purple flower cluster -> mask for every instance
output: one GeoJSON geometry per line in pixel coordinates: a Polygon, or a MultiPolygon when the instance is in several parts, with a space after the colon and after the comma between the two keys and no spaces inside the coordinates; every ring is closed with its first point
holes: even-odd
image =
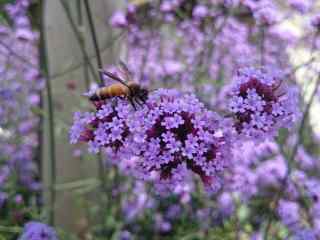
{"type": "Polygon", "coordinates": [[[134,136],[131,148],[135,155],[139,156],[137,165],[139,177],[150,179],[152,176],[160,186],[165,186],[173,189],[179,183],[183,182],[188,176],[192,172],[199,176],[207,189],[207,190],[214,191],[220,187],[220,176],[227,165],[230,158],[230,140],[228,134],[225,130],[222,119],[217,115],[205,109],[203,105],[192,95],[184,95],[174,90],[170,90],[160,89],[151,95],[145,107],[140,111],[136,113],[129,126],[134,136]]]}
{"type": "MultiPolygon", "coordinates": [[[[40,92],[43,88],[44,82],[40,72],[38,50],[38,33],[33,30],[31,24],[27,11],[30,4],[28,0],[18,0],[10,4],[5,5],[4,9],[10,20],[11,25],[0,25],[0,127],[0,191],[12,191],[9,195],[14,196],[17,190],[32,192],[39,190],[39,184],[36,180],[37,172],[37,167],[34,161],[34,151],[38,145],[37,132],[37,127],[40,119],[31,111],[39,106],[40,98],[40,92]],[[9,190],[8,186],[16,186],[20,186],[9,190]]],[[[7,201],[14,199],[11,196],[7,201]]]]}
{"type": "Polygon", "coordinates": [[[45,224],[38,222],[30,222],[25,225],[24,230],[22,234],[19,238],[19,240],[58,240],[57,234],[53,228],[48,226],[45,224]]]}
{"type": "Polygon", "coordinates": [[[131,105],[125,100],[119,98],[104,102],[102,101],[95,104],[96,108],[96,112],[84,112],[86,113],[76,112],[74,115],[74,123],[70,130],[70,142],[73,144],[80,142],[87,142],[89,147],[89,152],[94,153],[98,153],[101,148],[104,148],[109,154],[113,154],[115,155],[125,151],[129,135],[130,135],[129,127],[127,125],[127,119],[133,110],[131,105]]]}
{"type": "Polygon", "coordinates": [[[136,181],[132,190],[132,193],[127,197],[123,199],[122,204],[122,210],[126,221],[130,223],[135,221],[138,218],[142,216],[147,209],[151,209],[155,207],[155,199],[151,198],[153,197],[147,193],[146,188],[144,182],[138,181],[136,181]]]}
{"type": "Polygon", "coordinates": [[[285,226],[295,239],[306,239],[298,237],[307,236],[317,236],[309,239],[316,239],[320,237],[319,227],[320,211],[320,196],[319,179],[311,175],[319,170],[318,158],[311,155],[302,149],[300,149],[294,161],[295,169],[287,180],[286,186],[282,186],[283,180],[286,176],[288,169],[285,158],[281,154],[280,149],[276,142],[271,141],[267,141],[256,146],[255,142],[246,142],[239,147],[233,149],[234,156],[231,160],[230,166],[227,170],[222,193],[219,197],[219,205],[221,209],[225,211],[225,217],[231,216],[227,214],[237,202],[237,197],[239,197],[244,205],[249,204],[254,204],[250,209],[252,213],[249,218],[253,221],[259,220],[257,213],[261,207],[265,206],[269,207],[270,199],[273,199],[275,192],[281,191],[282,196],[277,206],[276,212],[279,221],[285,226]],[[225,205],[229,208],[224,210],[225,205]],[[234,195],[234,199],[229,197],[234,195]]]}
{"type": "Polygon", "coordinates": [[[258,139],[263,139],[274,136],[280,127],[289,127],[296,119],[296,115],[297,98],[294,92],[289,89],[284,87],[284,80],[281,72],[267,69],[244,68],[246,69],[240,69],[235,77],[233,86],[230,93],[229,107],[230,111],[234,114],[235,122],[234,126],[239,134],[246,137],[258,139]]]}
{"type": "Polygon", "coordinates": [[[296,229],[300,222],[299,205],[295,202],[283,200],[281,200],[278,207],[278,213],[280,217],[282,222],[290,229],[296,229]]]}
{"type": "Polygon", "coordinates": [[[144,107],[133,113],[133,108],[126,100],[116,99],[102,103],[98,101],[96,111],[92,113],[75,113],[73,126],[70,131],[70,140],[72,144],[81,141],[88,142],[90,152],[98,152],[102,148],[115,155],[121,153],[123,159],[137,158],[133,167],[136,176],[145,180],[151,180],[157,184],[160,192],[168,187],[173,191],[189,179],[192,172],[199,176],[207,189],[211,191],[217,190],[220,186],[221,177],[230,157],[230,137],[222,119],[216,114],[205,109],[202,103],[192,95],[182,94],[174,90],[159,89],[151,94],[144,107]]]}
{"type": "Polygon", "coordinates": [[[298,203],[296,202],[281,200],[279,204],[278,211],[278,213],[283,224],[285,224],[290,230],[293,234],[293,239],[298,240],[315,240],[317,239],[317,235],[316,231],[303,225],[303,219],[301,219],[301,210],[298,203]]]}
{"type": "Polygon", "coordinates": [[[311,2],[307,0],[290,0],[288,1],[290,6],[302,14],[307,13],[309,11],[311,6],[311,2]]]}
{"type": "Polygon", "coordinates": [[[290,31],[285,31],[276,24],[280,18],[281,7],[273,1],[255,1],[251,0],[241,1],[193,1],[181,0],[177,1],[153,1],[141,5],[129,4],[125,11],[117,11],[110,21],[111,26],[127,32],[127,39],[126,44],[128,51],[126,60],[136,79],[145,85],[170,87],[179,85],[184,90],[191,91],[201,95],[201,100],[216,108],[224,98],[220,83],[228,83],[235,71],[239,68],[260,64],[260,55],[266,65],[274,65],[286,71],[292,70],[288,60],[288,53],[284,50],[293,44],[295,38],[290,31]],[[214,90],[208,94],[202,94],[201,88],[210,88],[214,90]],[[252,39],[261,39],[261,25],[263,25],[264,36],[261,42],[252,39]],[[225,13],[229,11],[234,12],[230,16],[225,13]],[[153,27],[157,25],[157,31],[154,31],[153,27]],[[145,24],[146,23],[160,23],[162,24],[145,24]],[[260,52],[262,44],[264,51],[260,52]]]}
{"type": "Polygon", "coordinates": [[[278,18],[277,13],[277,11],[271,6],[263,6],[265,7],[258,8],[254,13],[254,18],[256,19],[257,23],[261,24],[263,26],[268,26],[272,25],[276,23],[278,18]]]}

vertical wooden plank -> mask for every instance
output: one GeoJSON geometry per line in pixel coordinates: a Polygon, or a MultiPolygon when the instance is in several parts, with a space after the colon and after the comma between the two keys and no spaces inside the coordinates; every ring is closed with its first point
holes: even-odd
{"type": "MultiPolygon", "coordinates": [[[[79,102],[80,94],[85,92],[85,83],[83,66],[67,72],[65,71],[82,63],[83,57],[79,45],[66,16],[61,4],[60,0],[51,0],[46,2],[46,32],[50,68],[54,102],[56,129],[56,140],[57,144],[56,148],[57,164],[57,183],[59,184],[97,176],[97,161],[91,161],[84,162],[75,157],[73,153],[74,147],[70,146],[67,129],[71,126],[73,112],[80,109],[79,102]],[[70,91],[67,86],[71,83],[76,83],[77,88],[75,92],[70,91]]],[[[72,232],[82,231],[77,228],[81,220],[85,219],[85,211],[76,204],[78,198],[70,191],[58,191],[55,209],[56,224],[72,232]]],[[[90,1],[95,19],[95,24],[97,29],[100,46],[104,48],[113,38],[111,30],[107,25],[107,20],[112,13],[118,1],[98,0],[90,1]]],[[[44,185],[47,186],[49,173],[47,135],[48,137],[48,123],[46,118],[44,124],[44,153],[43,158],[44,174],[44,185]]],[[[94,55],[90,34],[85,20],[85,28],[81,29],[85,34],[85,40],[87,47],[87,51],[91,57],[94,55]]],[[[115,58],[111,51],[106,50],[102,54],[104,64],[109,64],[113,62],[115,58]]],[[[72,10],[72,17],[77,22],[76,0],[66,0],[72,10]]],[[[95,58],[91,60],[96,70],[95,58]]],[[[83,19],[86,20],[84,12],[83,19]]]]}

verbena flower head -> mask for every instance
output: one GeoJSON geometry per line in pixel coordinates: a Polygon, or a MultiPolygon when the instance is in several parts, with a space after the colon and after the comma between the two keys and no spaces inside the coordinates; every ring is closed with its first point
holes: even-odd
{"type": "Polygon", "coordinates": [[[284,200],[280,200],[279,203],[278,209],[277,210],[281,220],[285,226],[286,225],[289,229],[293,230],[298,229],[300,225],[300,221],[299,206],[296,202],[284,200]]]}
{"type": "Polygon", "coordinates": [[[198,19],[206,17],[208,14],[208,8],[204,5],[198,5],[193,9],[193,13],[192,13],[194,18],[198,19]]]}
{"type": "Polygon", "coordinates": [[[229,137],[227,132],[223,132],[223,126],[222,121],[218,115],[205,109],[203,105],[192,95],[182,94],[177,91],[160,89],[151,94],[144,108],[136,113],[129,123],[130,130],[133,134],[132,152],[136,155],[140,157],[138,163],[138,176],[147,179],[151,179],[161,186],[172,190],[180,183],[187,179],[192,172],[200,177],[207,190],[213,191],[218,189],[220,185],[220,177],[230,158],[229,152],[230,148],[229,137]]]}
{"type": "Polygon", "coordinates": [[[231,216],[235,210],[235,204],[231,194],[226,192],[224,192],[219,196],[218,201],[217,200],[219,210],[223,216],[231,216]]]}
{"type": "Polygon", "coordinates": [[[234,113],[235,121],[234,125],[237,131],[240,135],[259,140],[274,136],[279,128],[284,127],[289,127],[295,120],[297,116],[296,110],[297,106],[297,98],[295,92],[291,89],[284,87],[284,80],[281,72],[263,68],[262,69],[248,68],[240,69],[234,79],[234,84],[230,94],[231,97],[229,101],[229,110],[234,113]]]}
{"type": "Polygon", "coordinates": [[[129,135],[129,129],[126,123],[127,118],[130,116],[130,111],[133,110],[131,105],[125,100],[118,98],[116,98],[111,100],[103,101],[96,103],[96,110],[93,112],[76,112],[74,115],[74,122],[70,130],[70,142],[73,144],[80,142],[87,142],[89,147],[89,152],[94,153],[98,153],[101,148],[105,148],[108,153],[115,154],[119,153],[121,150],[125,149],[124,146],[129,135]]]}
{"type": "Polygon", "coordinates": [[[110,20],[110,24],[112,27],[119,28],[123,28],[128,26],[128,22],[126,16],[123,12],[118,11],[116,12],[112,15],[112,16],[110,20]]]}
{"type": "Polygon", "coordinates": [[[276,10],[271,6],[264,6],[266,7],[262,7],[254,12],[254,17],[256,20],[258,24],[265,26],[269,26],[276,23],[278,18],[276,10]]]}
{"type": "Polygon", "coordinates": [[[256,169],[257,183],[260,189],[264,188],[266,189],[270,188],[274,188],[277,189],[281,184],[281,180],[285,177],[287,170],[287,168],[285,160],[280,156],[278,156],[273,159],[268,160],[261,163],[259,165],[256,169]]]}
{"type": "Polygon", "coordinates": [[[303,228],[296,230],[292,238],[294,240],[316,240],[318,239],[316,235],[316,232],[311,229],[306,228],[303,228]]]}
{"type": "Polygon", "coordinates": [[[126,230],[122,231],[119,233],[119,235],[118,239],[121,240],[132,240],[133,238],[132,234],[128,231],[126,230]]]}
{"type": "Polygon", "coordinates": [[[58,238],[55,231],[52,227],[50,227],[45,224],[38,222],[30,222],[25,225],[23,233],[20,237],[19,240],[58,240],[58,238]]]}
{"type": "Polygon", "coordinates": [[[302,14],[303,14],[309,11],[309,10],[311,6],[311,2],[307,0],[290,0],[288,1],[290,6],[294,9],[302,14]]]}

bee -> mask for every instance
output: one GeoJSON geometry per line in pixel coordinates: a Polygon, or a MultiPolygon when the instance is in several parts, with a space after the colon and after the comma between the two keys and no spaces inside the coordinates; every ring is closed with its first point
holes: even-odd
{"type": "Polygon", "coordinates": [[[132,75],[125,63],[120,61],[121,68],[119,69],[124,76],[125,76],[125,80],[110,72],[105,71],[101,70],[102,73],[112,79],[118,82],[110,85],[101,87],[96,90],[89,98],[90,101],[99,101],[109,99],[116,97],[122,97],[127,99],[131,104],[136,111],[136,104],[142,106],[147,101],[149,91],[138,83],[132,80],[132,75]]]}

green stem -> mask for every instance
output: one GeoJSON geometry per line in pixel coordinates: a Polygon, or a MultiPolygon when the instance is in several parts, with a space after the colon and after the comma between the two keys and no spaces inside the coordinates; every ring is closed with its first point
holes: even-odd
{"type": "MultiPolygon", "coordinates": [[[[86,91],[89,91],[90,87],[90,80],[89,69],[88,67],[89,65],[85,55],[83,53],[82,56],[84,64],[83,67],[83,74],[86,91]]],[[[76,4],[77,6],[77,22],[80,29],[83,29],[84,27],[83,21],[82,6],[82,0],[77,0],[76,4]]],[[[86,46],[86,44],[83,32],[81,32],[81,46],[82,44],[85,48],[86,46]]]]}
{"type": "Polygon", "coordinates": [[[0,45],[7,49],[8,52],[9,50],[10,55],[12,55],[20,60],[31,67],[35,69],[38,69],[38,66],[34,64],[24,57],[16,53],[16,51],[12,50],[9,44],[8,44],[4,42],[0,39],[0,45]]]}
{"type": "Polygon", "coordinates": [[[69,7],[66,1],[62,0],[60,0],[60,2],[66,14],[68,20],[76,38],[80,46],[80,49],[82,53],[85,57],[91,72],[96,82],[99,82],[99,78],[96,73],[96,71],[92,65],[90,61],[90,58],[88,54],[82,41],[81,34],[78,29],[76,24],[72,17],[69,7]]]}
{"type": "MultiPolygon", "coordinates": [[[[95,52],[97,57],[96,59],[97,61],[98,68],[101,69],[103,68],[102,59],[100,54],[100,50],[98,41],[94,24],[91,10],[88,0],[84,0],[84,5],[85,7],[90,29],[95,52]]],[[[104,84],[103,76],[103,72],[99,72],[100,78],[100,84],[104,84]]]]}
{"type": "Polygon", "coordinates": [[[0,232],[7,233],[20,233],[22,229],[19,227],[14,227],[0,226],[0,232]]]}
{"type": "Polygon", "coordinates": [[[56,146],[55,137],[55,131],[54,112],[52,92],[51,86],[51,82],[49,78],[49,71],[47,49],[47,45],[45,33],[45,0],[41,0],[40,3],[41,16],[40,37],[40,66],[46,80],[47,103],[49,132],[48,139],[49,156],[50,166],[50,171],[49,184],[50,188],[49,205],[49,224],[54,226],[54,208],[56,196],[54,187],[56,180],[56,154],[55,150],[56,146]]]}
{"type": "MultiPolygon", "coordinates": [[[[42,178],[43,168],[42,160],[43,152],[43,146],[42,144],[44,139],[43,130],[44,119],[43,115],[38,115],[39,121],[39,126],[37,130],[37,138],[38,144],[35,153],[35,160],[34,160],[37,166],[37,172],[38,170],[37,176],[36,178],[38,182],[43,182],[43,176],[42,178]]],[[[42,203],[43,195],[40,191],[36,194],[36,204],[39,214],[43,205],[42,203]]],[[[41,91],[39,94],[40,97],[40,101],[38,107],[39,109],[43,110],[43,94],[41,91]]]]}
{"type": "MultiPolygon", "coordinates": [[[[89,26],[93,43],[96,56],[97,64],[99,69],[102,69],[103,67],[101,55],[100,55],[98,39],[97,39],[95,27],[93,21],[91,10],[88,0],[84,0],[84,5],[86,12],[89,24],[89,26]]],[[[103,157],[102,156],[99,152],[98,159],[99,177],[101,181],[102,191],[106,191],[107,187],[106,180],[104,169],[103,157]]],[[[99,71],[100,80],[100,84],[104,83],[103,77],[103,73],[99,71]]]]}
{"type": "Polygon", "coordinates": [[[100,182],[98,179],[94,178],[89,178],[87,179],[86,179],[70,182],[58,184],[55,187],[56,191],[64,191],[68,190],[69,191],[74,189],[86,187],[91,186],[97,186],[101,183],[100,182]]]}

